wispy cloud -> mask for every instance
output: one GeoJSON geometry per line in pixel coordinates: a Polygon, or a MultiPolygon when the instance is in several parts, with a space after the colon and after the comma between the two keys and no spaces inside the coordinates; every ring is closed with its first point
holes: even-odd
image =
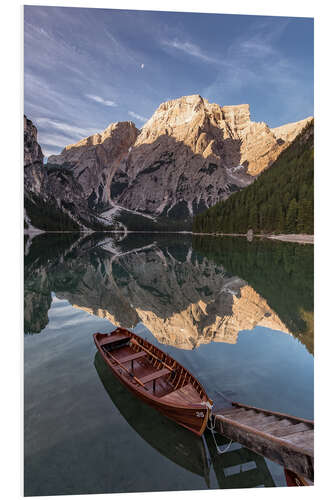
{"type": "Polygon", "coordinates": [[[132,111],[128,111],[128,114],[134,118],[142,122],[144,122],[148,121],[148,118],[142,116],[132,111]]]}
{"type": "Polygon", "coordinates": [[[297,65],[291,57],[282,52],[276,40],[282,36],[287,23],[280,25],[274,33],[274,26],[267,23],[263,26],[257,25],[256,29],[246,33],[231,42],[224,52],[223,58],[224,62],[224,67],[220,69],[214,80],[201,93],[208,99],[212,99],[218,95],[221,103],[236,103],[240,95],[262,95],[262,102],[267,102],[261,111],[262,115],[266,117],[268,113],[267,101],[272,103],[272,109],[277,101],[282,103],[279,114],[288,118],[292,109],[296,120],[306,116],[308,112],[303,103],[307,101],[311,109],[311,81],[307,85],[303,83],[308,81],[308,77],[303,73],[301,65],[297,65]]]}
{"type": "Polygon", "coordinates": [[[113,107],[118,105],[113,101],[109,100],[106,100],[99,96],[90,94],[86,94],[86,97],[98,103],[103,104],[103,105],[113,107]]]}
{"type": "Polygon", "coordinates": [[[84,128],[61,121],[42,117],[34,119],[38,129],[38,140],[41,145],[43,153],[47,157],[53,154],[59,154],[65,146],[78,142],[82,138],[92,135],[96,133],[96,129],[90,128],[84,128]]]}
{"type": "Polygon", "coordinates": [[[38,134],[38,141],[42,146],[42,150],[43,148],[43,144],[46,145],[54,147],[54,148],[58,148],[59,152],[67,145],[69,144],[68,138],[67,138],[61,134],[57,134],[45,132],[43,134],[42,132],[38,134]]]}
{"type": "Polygon", "coordinates": [[[179,41],[176,39],[172,40],[163,40],[162,43],[163,46],[175,49],[178,51],[184,52],[186,54],[192,56],[208,63],[221,64],[221,59],[213,57],[204,53],[202,49],[197,45],[191,42],[185,41],[179,41]]]}
{"type": "Polygon", "coordinates": [[[58,121],[46,118],[36,118],[36,123],[38,127],[46,127],[49,129],[59,130],[68,136],[73,138],[80,137],[86,137],[95,134],[96,130],[92,128],[83,128],[63,122],[58,121]]]}

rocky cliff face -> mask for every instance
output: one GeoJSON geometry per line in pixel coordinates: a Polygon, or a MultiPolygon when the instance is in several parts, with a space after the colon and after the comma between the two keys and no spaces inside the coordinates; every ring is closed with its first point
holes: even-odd
{"type": "Polygon", "coordinates": [[[91,206],[101,210],[115,203],[129,209],[152,215],[186,219],[226,198],[233,192],[250,184],[261,171],[270,166],[280,153],[301,129],[308,120],[270,130],[266,123],[251,122],[249,105],[223,106],[212,104],[198,95],[192,95],[162,103],[140,132],[129,122],[112,124],[101,134],[97,134],[65,148],[61,154],[50,157],[48,163],[69,167],[80,184],[91,206]]]}
{"type": "Polygon", "coordinates": [[[29,119],[24,114],[24,187],[26,192],[40,193],[44,187],[46,170],[43,165],[43,159],[44,157],[40,146],[37,140],[37,129],[29,119]]]}
{"type": "Polygon", "coordinates": [[[71,170],[75,178],[79,183],[82,189],[84,197],[89,200],[89,205],[98,209],[109,208],[111,199],[110,194],[110,185],[114,174],[127,156],[130,148],[137,138],[139,131],[132,122],[119,122],[111,124],[102,132],[81,140],[77,143],[65,147],[61,154],[50,156],[48,160],[48,165],[59,166],[65,167],[71,170]]]}
{"type": "Polygon", "coordinates": [[[111,226],[110,222],[101,217],[90,208],[89,202],[86,198],[83,186],[67,167],[63,165],[59,168],[57,165],[47,166],[43,165],[43,156],[41,148],[37,141],[37,130],[31,121],[24,115],[24,200],[25,212],[24,216],[25,226],[27,230],[41,229],[46,230],[70,230],[112,228],[120,229],[116,223],[111,226]]]}
{"type": "Polygon", "coordinates": [[[296,122],[291,123],[272,129],[272,131],[277,139],[284,142],[291,143],[305,126],[308,125],[306,124],[314,118],[310,117],[306,118],[306,119],[296,122]]]}
{"type": "MultiPolygon", "coordinates": [[[[118,204],[152,214],[179,218],[191,216],[251,182],[251,176],[247,174],[245,167],[239,167],[241,160],[240,148],[241,142],[239,135],[241,130],[245,127],[249,116],[248,105],[225,109],[215,104],[210,104],[199,96],[189,96],[162,104],[143,128],[127,158],[122,170],[117,173],[122,179],[123,191],[115,193],[118,204]]],[[[115,183],[119,178],[115,177],[115,183]]]]}
{"type": "Polygon", "coordinates": [[[39,164],[43,164],[43,159],[44,157],[40,146],[37,140],[37,128],[33,124],[31,120],[29,120],[24,114],[24,166],[29,165],[36,163],[39,164]]]}

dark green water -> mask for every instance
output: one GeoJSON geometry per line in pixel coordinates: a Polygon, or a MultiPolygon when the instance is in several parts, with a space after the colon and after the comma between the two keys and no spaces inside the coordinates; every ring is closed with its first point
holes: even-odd
{"type": "MultiPolygon", "coordinates": [[[[131,329],[167,351],[194,373],[214,400],[220,391],[229,398],[253,405],[313,419],[313,247],[272,241],[247,241],[241,238],[226,238],[132,234],[121,240],[95,234],[90,236],[45,234],[25,241],[25,383],[25,449],[25,495],[47,495],[276,486],[285,486],[283,468],[233,443],[224,455],[217,455],[209,433],[202,440],[161,416],[131,395],[117,382],[96,353],[91,333],[111,331],[118,325],[131,329]]],[[[228,443],[221,438],[219,444],[228,443]]]]}

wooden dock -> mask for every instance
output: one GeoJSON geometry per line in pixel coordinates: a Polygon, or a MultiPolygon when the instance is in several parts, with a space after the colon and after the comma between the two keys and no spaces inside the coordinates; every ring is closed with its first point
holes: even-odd
{"type": "Polygon", "coordinates": [[[254,407],[235,402],[233,402],[231,407],[213,411],[213,418],[215,422],[215,431],[257,453],[281,465],[285,468],[313,482],[314,478],[314,422],[286,414],[254,407]]]}

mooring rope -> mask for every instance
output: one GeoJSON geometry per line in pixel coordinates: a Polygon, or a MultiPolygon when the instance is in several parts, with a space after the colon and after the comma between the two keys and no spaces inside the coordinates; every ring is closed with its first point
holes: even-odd
{"type": "Polygon", "coordinates": [[[212,435],[213,440],[215,444],[218,455],[220,455],[228,451],[233,441],[234,440],[230,440],[230,441],[223,450],[221,450],[216,441],[215,434],[217,433],[215,430],[216,420],[216,416],[224,416],[222,415],[218,415],[218,414],[213,416],[212,413],[213,405],[207,401],[204,401],[200,403],[205,406],[210,410],[209,419],[209,425],[207,421],[207,427],[210,431],[212,435]]]}

